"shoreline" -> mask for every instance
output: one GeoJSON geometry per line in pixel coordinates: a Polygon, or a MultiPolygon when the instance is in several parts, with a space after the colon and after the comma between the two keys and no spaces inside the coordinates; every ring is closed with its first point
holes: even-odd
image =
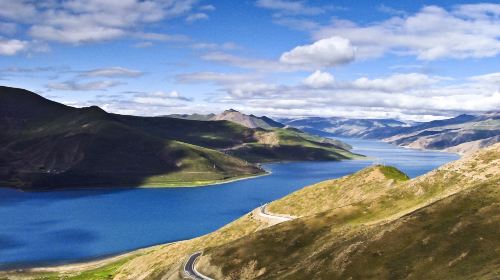
{"type": "Polygon", "coordinates": [[[76,273],[88,270],[96,269],[127,258],[145,253],[156,248],[173,244],[184,241],[183,239],[178,241],[164,243],[136,249],[130,251],[107,256],[75,262],[56,264],[52,265],[27,267],[0,269],[0,276],[4,275],[15,274],[45,273],[76,273]]]}
{"type": "Polygon", "coordinates": [[[104,186],[88,187],[61,188],[47,189],[32,190],[26,189],[22,189],[9,186],[0,186],[0,188],[9,189],[16,191],[29,193],[48,192],[69,191],[98,190],[116,190],[145,189],[157,189],[180,188],[190,188],[205,187],[214,185],[218,185],[228,183],[270,175],[273,173],[264,169],[264,172],[252,175],[246,176],[240,176],[232,178],[227,179],[210,181],[204,182],[190,182],[175,184],[160,184],[162,183],[155,184],[133,185],[122,185],[118,187],[108,187],[104,186]]]}

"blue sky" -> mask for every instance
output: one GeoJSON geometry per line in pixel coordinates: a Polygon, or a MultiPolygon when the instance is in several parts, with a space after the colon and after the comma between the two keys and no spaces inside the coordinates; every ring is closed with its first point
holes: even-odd
{"type": "Polygon", "coordinates": [[[98,105],[111,112],[141,115],[164,115],[174,113],[208,113],[233,108],[249,113],[279,117],[340,116],[358,118],[397,118],[405,120],[429,120],[453,116],[462,113],[478,113],[500,109],[500,4],[470,1],[309,1],[267,0],[220,1],[200,0],[112,0],[18,1],[0,0],[0,84],[29,89],[51,99],[75,106],[98,105]]]}

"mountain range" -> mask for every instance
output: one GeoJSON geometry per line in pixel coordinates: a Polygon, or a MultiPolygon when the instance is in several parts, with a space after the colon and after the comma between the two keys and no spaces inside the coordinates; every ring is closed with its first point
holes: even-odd
{"type": "Polygon", "coordinates": [[[199,114],[176,114],[168,115],[167,117],[179,118],[182,119],[197,120],[214,121],[223,120],[230,121],[249,128],[260,128],[270,130],[268,129],[284,128],[285,125],[270,118],[265,116],[259,117],[252,114],[251,115],[247,115],[233,109],[229,109],[219,114],[209,114],[205,115],[199,114]]]}
{"type": "Polygon", "coordinates": [[[231,121],[207,121],[162,117],[139,117],[108,113],[98,107],[74,108],[51,101],[27,90],[5,87],[0,87],[0,172],[0,186],[8,186],[30,190],[37,190],[51,188],[149,186],[197,185],[262,174],[265,172],[255,163],[288,160],[336,160],[360,157],[348,151],[349,146],[339,141],[313,136],[295,129],[278,128],[271,130],[246,127],[231,121]]]}
{"type": "Polygon", "coordinates": [[[372,139],[378,139],[405,147],[420,149],[443,150],[465,154],[498,142],[500,137],[500,112],[491,112],[478,115],[470,115],[464,114],[453,118],[419,123],[407,123],[390,119],[361,119],[327,118],[316,117],[297,119],[285,119],[283,123],[306,131],[324,136],[341,137],[354,137],[372,139]]]}

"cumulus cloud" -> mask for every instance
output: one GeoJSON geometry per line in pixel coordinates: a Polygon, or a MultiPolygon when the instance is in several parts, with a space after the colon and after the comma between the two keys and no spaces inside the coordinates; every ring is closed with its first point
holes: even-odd
{"type": "Polygon", "coordinates": [[[341,37],[334,36],[319,40],[309,45],[298,46],[290,51],[283,53],[280,59],[281,62],[289,64],[308,65],[330,67],[351,62],[355,57],[355,51],[349,40],[341,37]]]}
{"type": "Polygon", "coordinates": [[[29,43],[26,41],[19,40],[15,39],[4,39],[0,38],[0,55],[8,55],[8,56],[17,54],[18,53],[27,50],[29,43]]]}
{"type": "Polygon", "coordinates": [[[439,81],[439,79],[430,77],[424,74],[416,73],[411,73],[407,74],[397,74],[384,78],[371,79],[364,77],[357,79],[350,84],[350,86],[357,89],[370,90],[375,90],[389,92],[396,92],[405,90],[418,88],[428,86],[435,83],[439,81]]]}
{"type": "Polygon", "coordinates": [[[500,51],[500,19],[499,14],[500,4],[471,4],[454,6],[450,11],[437,6],[427,6],[411,16],[396,16],[384,21],[361,25],[347,20],[336,19],[329,25],[313,31],[313,37],[317,39],[328,38],[332,36],[339,36],[349,39],[356,48],[356,56],[364,58],[381,56],[386,53],[391,53],[399,55],[413,55],[422,60],[434,60],[442,58],[471,58],[491,57],[497,55],[500,51]]]}
{"type": "Polygon", "coordinates": [[[322,72],[318,70],[314,72],[304,80],[304,84],[310,87],[315,88],[321,88],[331,86],[333,86],[335,82],[334,76],[329,73],[325,72],[322,72]]]}
{"type": "Polygon", "coordinates": [[[142,76],[144,73],[140,71],[125,68],[121,67],[111,67],[109,68],[102,68],[86,71],[80,74],[81,77],[105,77],[109,78],[118,77],[123,78],[123,77],[127,78],[138,77],[142,76]]]}
{"type": "Polygon", "coordinates": [[[31,37],[42,40],[76,44],[114,39],[128,35],[133,35],[137,30],[141,30],[144,25],[170,18],[183,15],[190,12],[197,1],[193,0],[171,0],[167,1],[157,0],[143,1],[139,0],[117,1],[88,0],[78,1],[74,0],[62,1],[14,1],[0,0],[0,17],[28,25],[28,33],[31,37]]]}
{"type": "Polygon", "coordinates": [[[500,93],[497,85],[489,83],[494,75],[489,75],[487,80],[471,78],[460,81],[442,83],[443,79],[415,73],[405,74],[396,74],[381,78],[370,78],[366,77],[349,81],[334,81],[324,72],[317,71],[305,79],[313,80],[317,78],[317,83],[311,82],[315,86],[301,84],[295,85],[263,84],[256,83],[244,84],[234,84],[224,89],[228,96],[219,101],[229,107],[245,108],[249,111],[262,113],[266,110],[274,115],[285,116],[313,116],[318,114],[335,116],[344,115],[351,117],[395,117],[413,120],[426,120],[452,116],[461,113],[478,113],[500,109],[500,93]],[[323,77],[327,85],[318,82],[323,80],[318,77],[323,77]]]}

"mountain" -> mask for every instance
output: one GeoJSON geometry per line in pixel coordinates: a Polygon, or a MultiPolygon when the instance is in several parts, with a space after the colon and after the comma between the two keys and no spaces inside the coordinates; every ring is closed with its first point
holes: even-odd
{"type": "Polygon", "coordinates": [[[378,139],[405,147],[420,149],[441,150],[463,153],[469,153],[481,148],[498,142],[500,135],[500,112],[491,112],[486,114],[476,115],[470,115],[464,114],[453,118],[420,123],[404,123],[399,121],[388,119],[355,119],[333,118],[319,118],[289,119],[284,121],[285,124],[295,127],[314,134],[325,136],[355,137],[359,138],[378,139]]]}
{"type": "Polygon", "coordinates": [[[207,121],[209,120],[215,116],[215,114],[206,114],[208,115],[200,114],[170,114],[163,117],[177,118],[179,119],[196,120],[203,121],[207,121]]]}
{"type": "Polygon", "coordinates": [[[261,128],[267,130],[271,130],[277,128],[282,128],[286,126],[266,116],[258,117],[252,114],[250,115],[244,114],[240,112],[233,109],[229,109],[219,114],[209,114],[205,115],[199,114],[177,114],[169,115],[165,116],[175,118],[193,120],[216,121],[224,120],[233,122],[248,128],[261,128]]]}
{"type": "Polygon", "coordinates": [[[500,112],[494,112],[475,116],[469,115],[462,115],[450,119],[434,121],[407,128],[397,131],[397,133],[383,140],[405,147],[421,149],[444,150],[463,153],[467,153],[472,152],[480,148],[485,147],[498,142],[500,135],[500,112]]]}
{"type": "Polygon", "coordinates": [[[265,172],[252,163],[288,160],[336,160],[360,157],[348,151],[349,146],[339,141],[314,136],[291,129],[279,129],[270,131],[259,128],[248,128],[229,121],[205,121],[160,117],[142,117],[112,114],[95,106],[84,108],[74,108],[51,101],[29,91],[0,86],[0,185],[35,190],[46,188],[129,186],[149,185],[156,186],[203,184],[258,174],[265,172]]]}
{"type": "Polygon", "coordinates": [[[225,111],[210,118],[210,120],[225,120],[234,122],[246,127],[253,128],[261,128],[267,130],[277,128],[283,128],[284,125],[265,116],[261,117],[258,117],[254,115],[247,115],[235,110],[231,109],[225,111]]]}
{"type": "Polygon", "coordinates": [[[322,118],[324,117],[307,117],[309,118],[293,119],[284,119],[284,124],[292,126],[308,132],[324,136],[350,137],[365,138],[373,138],[371,134],[376,130],[387,129],[392,129],[398,127],[404,127],[408,124],[392,119],[351,119],[336,117],[322,118]]]}
{"type": "Polygon", "coordinates": [[[157,185],[207,183],[220,180],[263,173],[261,169],[244,161],[216,151],[149,134],[123,123],[112,114],[109,114],[97,107],[91,107],[78,109],[62,105],[48,100],[28,91],[12,88],[0,87],[0,125],[2,132],[0,139],[0,185],[32,190],[48,188],[99,187],[134,185],[157,185]]]}
{"type": "MultiPolygon", "coordinates": [[[[267,215],[285,217],[293,220],[277,222],[261,214],[262,210],[258,208],[214,232],[197,238],[148,248],[93,266],[89,269],[50,270],[30,271],[30,276],[75,277],[84,279],[183,279],[186,260],[196,252],[203,252],[194,265],[198,272],[215,279],[498,279],[500,268],[500,240],[497,235],[500,229],[500,144],[496,144],[411,180],[404,173],[390,166],[375,165],[348,176],[322,182],[302,189],[269,204],[266,208],[267,215]]],[[[11,276],[22,276],[22,272],[12,272],[11,276]]]]}

